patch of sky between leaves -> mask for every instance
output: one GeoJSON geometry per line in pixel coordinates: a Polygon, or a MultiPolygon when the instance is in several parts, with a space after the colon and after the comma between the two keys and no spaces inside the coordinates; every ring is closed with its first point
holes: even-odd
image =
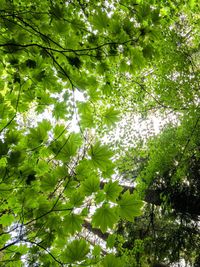
{"type": "MultiPolygon", "coordinates": [[[[143,118],[142,115],[130,113],[127,112],[126,114],[123,114],[120,120],[108,133],[104,134],[103,138],[101,139],[103,143],[112,144],[116,144],[120,142],[120,145],[126,149],[130,148],[135,146],[139,139],[146,140],[151,136],[159,134],[165,125],[169,123],[177,123],[177,116],[172,114],[169,116],[164,116],[157,112],[153,112],[149,114],[146,118],[143,118]]],[[[66,120],[63,119],[57,120],[53,117],[53,113],[54,105],[49,105],[42,114],[36,114],[34,107],[30,108],[30,112],[27,116],[27,125],[30,127],[34,127],[40,122],[45,119],[49,120],[52,125],[60,124],[66,124],[66,120]]],[[[79,121],[79,116],[77,106],[77,102],[87,102],[87,96],[82,92],[77,89],[75,89],[72,94],[71,98],[74,103],[74,111],[71,120],[67,119],[68,127],[68,132],[71,133],[73,132],[78,133],[80,132],[79,121]]],[[[62,93],[56,93],[50,95],[54,98],[59,102],[64,101],[64,95],[67,91],[63,89],[62,93]]],[[[23,118],[20,114],[17,118],[19,125],[24,125],[23,118]]],[[[53,134],[49,133],[49,139],[53,138],[53,134]]]]}
{"type": "MultiPolygon", "coordinates": [[[[109,133],[105,134],[102,140],[105,143],[110,143],[121,142],[123,147],[127,147],[134,146],[139,138],[146,140],[151,136],[159,134],[165,125],[169,123],[177,123],[177,115],[163,116],[157,112],[148,115],[144,120],[141,115],[137,114],[127,113],[123,115],[121,119],[109,133]]],[[[77,102],[86,102],[87,98],[84,93],[79,91],[80,90],[75,89],[73,93],[73,100],[75,103],[75,111],[69,124],[68,132],[73,132],[77,133],[80,132],[78,111],[76,105],[77,102]]],[[[59,122],[52,116],[53,106],[48,107],[43,113],[38,115],[36,121],[39,122],[46,118],[48,120],[54,125],[59,122]]],[[[57,98],[57,101],[63,101],[63,95],[65,91],[60,94],[53,94],[50,96],[57,98]]],[[[65,123],[65,121],[60,120],[61,123],[65,123]]]]}
{"type": "MultiPolygon", "coordinates": [[[[54,105],[49,105],[41,114],[37,114],[35,109],[37,108],[33,104],[30,108],[28,114],[26,114],[26,122],[24,120],[23,115],[19,114],[18,113],[17,119],[18,125],[21,125],[18,127],[26,127],[26,123],[28,125],[28,128],[32,127],[36,127],[37,124],[42,121],[46,119],[46,120],[50,121],[51,124],[55,126],[57,124],[66,124],[66,120],[62,119],[57,120],[53,115],[53,113],[54,105]]],[[[78,123],[79,119],[78,111],[76,106],[76,102],[79,101],[79,102],[83,102],[87,101],[86,97],[85,97],[84,93],[80,92],[79,90],[75,89],[72,97],[75,104],[74,107],[74,111],[71,120],[67,119],[68,129],[69,134],[73,132],[77,133],[81,131],[80,130],[78,123]]],[[[58,93],[51,94],[51,98],[52,97],[56,99],[56,101],[60,102],[64,101],[64,95],[66,92],[66,90],[63,90],[63,92],[58,94],[58,93]]],[[[49,133],[50,137],[51,139],[51,133],[49,133]]]]}
{"type": "Polygon", "coordinates": [[[170,123],[174,124],[178,124],[178,118],[176,114],[171,114],[167,116],[162,115],[158,112],[151,112],[145,119],[139,114],[127,113],[123,115],[120,121],[116,124],[115,128],[103,137],[103,142],[108,143],[120,143],[125,150],[135,146],[139,140],[147,141],[149,137],[159,134],[165,126],[170,123]]]}

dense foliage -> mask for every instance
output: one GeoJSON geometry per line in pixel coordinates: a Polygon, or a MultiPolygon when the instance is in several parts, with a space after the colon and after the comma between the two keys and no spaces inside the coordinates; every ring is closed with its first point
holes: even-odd
{"type": "Polygon", "coordinates": [[[0,109],[0,266],[150,266],[159,261],[169,263],[177,262],[182,258],[189,262],[199,264],[199,227],[198,222],[200,213],[199,198],[200,185],[199,180],[199,133],[200,129],[199,100],[199,6],[197,1],[114,0],[102,1],[58,1],[0,0],[0,72],[1,76],[0,109]],[[176,119],[163,127],[163,131],[157,136],[147,133],[145,141],[141,136],[134,137],[132,122],[136,114],[144,120],[150,116],[159,116],[170,121],[172,117],[176,119]],[[121,131],[118,140],[113,137],[118,120],[121,131]],[[126,127],[122,127],[122,122],[125,116],[126,127]],[[128,179],[130,185],[125,184],[128,179]]]}

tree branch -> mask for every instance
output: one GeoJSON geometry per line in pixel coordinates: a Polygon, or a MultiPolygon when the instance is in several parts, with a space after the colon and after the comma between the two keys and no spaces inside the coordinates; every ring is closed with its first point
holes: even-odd
{"type": "Polygon", "coordinates": [[[49,250],[44,247],[39,243],[32,241],[31,241],[27,239],[23,239],[22,241],[24,241],[24,242],[32,244],[37,246],[47,252],[49,256],[51,256],[56,262],[62,266],[63,266],[67,263],[64,263],[58,260],[49,250]]]}
{"type": "Polygon", "coordinates": [[[97,236],[105,241],[106,241],[109,236],[109,233],[102,233],[100,229],[96,228],[93,228],[91,224],[86,220],[84,220],[83,227],[85,227],[88,231],[93,233],[94,235],[98,235],[97,236]]]}
{"type": "Polygon", "coordinates": [[[0,251],[2,251],[16,244],[22,240],[15,240],[17,241],[13,241],[13,242],[8,244],[1,248],[0,247],[0,251]]]}

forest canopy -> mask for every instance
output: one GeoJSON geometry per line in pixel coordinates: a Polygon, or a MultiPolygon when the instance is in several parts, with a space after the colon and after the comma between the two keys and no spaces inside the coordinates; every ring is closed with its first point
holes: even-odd
{"type": "Polygon", "coordinates": [[[147,267],[172,266],[179,264],[196,267],[200,266],[200,231],[199,227],[200,209],[200,111],[199,107],[200,97],[199,77],[200,63],[199,39],[200,29],[200,6],[197,0],[158,1],[154,0],[59,1],[0,0],[0,191],[0,266],[12,267],[31,266],[55,267],[60,266],[147,267]]]}

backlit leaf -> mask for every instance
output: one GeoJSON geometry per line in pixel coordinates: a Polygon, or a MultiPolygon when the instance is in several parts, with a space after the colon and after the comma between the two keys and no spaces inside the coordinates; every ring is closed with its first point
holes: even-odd
{"type": "Polygon", "coordinates": [[[100,182],[98,177],[94,175],[93,175],[89,177],[82,182],[82,188],[83,192],[87,195],[91,195],[92,193],[97,191],[99,190],[100,182]]]}
{"type": "Polygon", "coordinates": [[[106,232],[108,228],[112,228],[117,221],[118,217],[117,211],[116,208],[112,208],[107,204],[103,204],[103,206],[97,209],[94,214],[92,220],[92,225],[95,227],[100,228],[103,233],[105,233],[106,232]]]}
{"type": "Polygon", "coordinates": [[[103,267],[123,267],[124,265],[122,261],[122,259],[121,261],[119,257],[118,259],[115,255],[111,254],[109,255],[108,255],[104,258],[103,263],[103,267]]]}
{"type": "Polygon", "coordinates": [[[122,190],[122,187],[118,185],[118,182],[117,181],[113,182],[112,183],[111,181],[107,183],[104,187],[104,191],[106,192],[106,196],[108,200],[115,202],[117,198],[122,190]]]}
{"type": "Polygon", "coordinates": [[[91,146],[91,148],[89,152],[89,154],[91,157],[92,163],[93,163],[95,167],[97,167],[103,171],[106,171],[107,167],[110,165],[111,161],[110,159],[113,154],[109,148],[109,147],[105,145],[101,145],[100,142],[97,142],[95,145],[91,146]]]}
{"type": "Polygon", "coordinates": [[[67,245],[67,249],[65,251],[65,256],[66,260],[70,263],[75,263],[75,262],[84,260],[86,256],[89,252],[89,247],[88,243],[84,240],[82,239],[78,239],[80,240],[75,240],[70,243],[67,245]]]}
{"type": "Polygon", "coordinates": [[[133,194],[129,194],[131,193],[128,191],[126,191],[122,196],[120,200],[118,201],[119,207],[119,213],[121,217],[126,219],[130,221],[133,221],[133,218],[136,216],[140,216],[142,212],[141,211],[142,205],[143,207],[143,203],[141,200],[137,200],[133,194]]]}
{"type": "Polygon", "coordinates": [[[103,115],[103,118],[106,125],[111,126],[115,124],[119,119],[119,111],[115,110],[114,109],[112,106],[111,108],[107,109],[103,115]]]}
{"type": "Polygon", "coordinates": [[[69,233],[73,235],[75,233],[80,231],[82,227],[82,223],[83,221],[80,215],[77,215],[72,213],[66,216],[65,217],[63,222],[67,233],[69,233]]]}

